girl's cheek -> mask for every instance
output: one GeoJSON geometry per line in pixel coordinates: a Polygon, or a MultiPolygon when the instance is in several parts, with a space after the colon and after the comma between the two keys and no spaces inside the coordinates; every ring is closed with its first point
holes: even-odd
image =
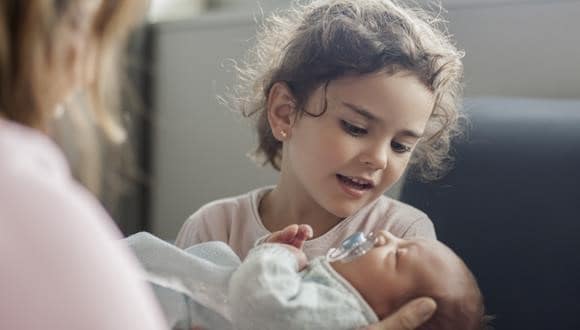
{"type": "Polygon", "coordinates": [[[358,142],[347,139],[341,137],[337,137],[333,146],[333,148],[329,148],[329,152],[331,152],[336,160],[342,160],[343,162],[348,159],[356,158],[361,148],[358,142]]]}

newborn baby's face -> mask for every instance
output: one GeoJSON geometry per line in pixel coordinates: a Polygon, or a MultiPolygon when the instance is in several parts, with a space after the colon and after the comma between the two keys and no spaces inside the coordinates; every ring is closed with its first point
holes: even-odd
{"type": "Polygon", "coordinates": [[[364,255],[346,263],[333,265],[361,294],[380,318],[388,315],[410,299],[433,292],[453,292],[462,289],[459,284],[455,285],[463,274],[461,261],[451,250],[437,240],[413,239],[408,240],[400,239],[385,231],[378,233],[376,246],[364,255]]]}

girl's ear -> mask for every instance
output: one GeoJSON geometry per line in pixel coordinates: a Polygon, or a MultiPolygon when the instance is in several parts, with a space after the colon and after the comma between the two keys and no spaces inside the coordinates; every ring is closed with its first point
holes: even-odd
{"type": "Polygon", "coordinates": [[[296,116],[296,104],[292,93],[288,85],[283,82],[276,82],[271,88],[268,96],[267,107],[268,120],[274,137],[279,141],[283,141],[287,139],[291,136],[291,132],[296,116]]]}

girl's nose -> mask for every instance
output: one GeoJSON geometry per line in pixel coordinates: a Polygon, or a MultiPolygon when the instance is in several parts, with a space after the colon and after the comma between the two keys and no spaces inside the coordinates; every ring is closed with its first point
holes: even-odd
{"type": "Polygon", "coordinates": [[[389,149],[385,147],[384,143],[376,143],[373,146],[368,148],[365,152],[360,158],[361,163],[370,168],[374,170],[382,170],[386,168],[388,163],[388,151],[389,149]]]}

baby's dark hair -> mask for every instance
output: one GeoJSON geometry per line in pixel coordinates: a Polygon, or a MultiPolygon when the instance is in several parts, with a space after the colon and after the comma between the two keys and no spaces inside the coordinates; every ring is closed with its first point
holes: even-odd
{"type": "Polygon", "coordinates": [[[448,295],[444,292],[429,292],[421,293],[420,295],[431,296],[437,303],[437,309],[434,315],[423,325],[418,328],[420,330],[441,330],[450,329],[473,330],[491,330],[490,322],[493,318],[485,314],[485,310],[483,297],[476,280],[473,274],[461,260],[461,274],[452,280],[456,281],[460,281],[463,288],[461,295],[452,296],[448,295]]]}
{"type": "Polygon", "coordinates": [[[234,107],[245,115],[256,117],[259,144],[255,154],[263,165],[269,163],[276,169],[280,169],[282,144],[272,134],[267,117],[267,100],[271,87],[277,82],[285,82],[291,90],[295,99],[298,117],[304,115],[306,102],[316,88],[346,75],[359,75],[383,71],[389,75],[406,70],[417,76],[435,96],[435,104],[423,139],[416,148],[410,163],[419,177],[426,180],[435,179],[444,174],[451,160],[449,153],[451,139],[459,132],[459,105],[461,101],[463,66],[461,60],[464,54],[454,46],[444,28],[444,21],[419,8],[410,8],[395,0],[316,0],[305,4],[298,1],[289,9],[273,13],[265,19],[258,33],[256,45],[248,53],[244,61],[237,66],[239,80],[234,89],[233,95],[234,107]]]}

